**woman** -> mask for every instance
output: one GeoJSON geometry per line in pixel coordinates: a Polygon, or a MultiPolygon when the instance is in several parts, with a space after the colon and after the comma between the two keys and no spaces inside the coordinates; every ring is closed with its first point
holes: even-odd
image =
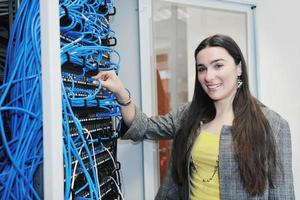
{"type": "Polygon", "coordinates": [[[276,113],[263,105],[250,94],[246,64],[243,56],[239,47],[230,37],[222,35],[215,35],[205,39],[195,50],[196,74],[194,94],[192,102],[182,106],[176,110],[164,116],[157,116],[149,118],[135,107],[128,93],[119,79],[113,71],[101,72],[95,77],[102,80],[102,85],[116,94],[118,101],[122,107],[122,117],[128,129],[123,136],[124,139],[131,139],[135,141],[146,139],[174,139],[172,155],[168,171],[156,197],[157,200],[164,199],[204,199],[208,200],[223,199],[231,200],[240,199],[294,199],[291,146],[291,141],[288,123],[276,113]]]}

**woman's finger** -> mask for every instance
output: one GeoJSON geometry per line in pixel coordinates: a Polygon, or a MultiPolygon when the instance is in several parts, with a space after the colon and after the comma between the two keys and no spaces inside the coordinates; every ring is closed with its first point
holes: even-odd
{"type": "Polygon", "coordinates": [[[96,75],[91,78],[93,78],[98,79],[105,80],[112,76],[114,74],[112,73],[116,73],[112,70],[108,71],[101,71],[96,75]]]}

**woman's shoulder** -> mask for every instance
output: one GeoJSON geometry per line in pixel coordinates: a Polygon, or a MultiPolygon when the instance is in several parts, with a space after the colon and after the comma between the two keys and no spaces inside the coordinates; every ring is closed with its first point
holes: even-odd
{"type": "Polygon", "coordinates": [[[187,114],[190,107],[191,102],[190,104],[190,102],[185,102],[181,104],[177,107],[177,108],[171,111],[171,113],[174,117],[175,116],[182,118],[180,117],[186,117],[187,114]]]}
{"type": "Polygon", "coordinates": [[[289,125],[286,119],[283,118],[280,114],[266,106],[262,106],[261,109],[269,123],[269,124],[275,135],[277,135],[280,133],[284,132],[289,133],[289,125]]]}
{"type": "Polygon", "coordinates": [[[183,102],[185,103],[181,103],[177,108],[178,111],[184,111],[188,110],[191,104],[191,102],[183,102]]]}
{"type": "Polygon", "coordinates": [[[261,109],[263,113],[269,122],[270,123],[287,123],[286,119],[285,119],[278,113],[270,108],[266,106],[261,106],[261,109]]]}
{"type": "Polygon", "coordinates": [[[180,104],[177,108],[171,110],[168,114],[172,119],[177,124],[181,125],[186,117],[188,116],[188,112],[190,105],[190,104],[191,103],[188,102],[180,104]]]}

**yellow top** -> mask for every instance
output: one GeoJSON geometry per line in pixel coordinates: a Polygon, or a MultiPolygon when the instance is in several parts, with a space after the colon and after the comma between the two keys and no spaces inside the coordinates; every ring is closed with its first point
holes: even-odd
{"type": "Polygon", "coordinates": [[[201,130],[200,134],[196,140],[191,153],[194,166],[191,171],[190,188],[190,200],[220,200],[219,181],[218,165],[219,143],[219,139],[220,139],[219,135],[206,132],[207,131],[201,130]]]}

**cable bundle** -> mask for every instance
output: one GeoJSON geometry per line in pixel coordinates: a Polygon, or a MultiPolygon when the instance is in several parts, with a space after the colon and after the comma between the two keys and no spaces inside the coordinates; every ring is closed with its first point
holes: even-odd
{"type": "Polygon", "coordinates": [[[108,47],[112,38],[116,42],[114,35],[114,31],[110,29],[107,17],[109,10],[113,8],[113,3],[110,1],[88,1],[90,0],[82,1],[67,1],[69,0],[61,2],[60,10],[62,47],[62,64],[68,61],[78,65],[84,66],[86,70],[119,70],[120,56],[118,52],[108,47]],[[116,61],[113,61],[110,57],[114,54],[116,61]],[[106,59],[102,58],[107,55],[106,59]]]}
{"type": "Polygon", "coordinates": [[[116,44],[116,39],[114,36],[114,31],[110,29],[108,16],[115,12],[112,1],[104,0],[100,1],[94,0],[71,1],[70,0],[60,1],[61,44],[62,78],[63,82],[62,86],[63,94],[62,98],[64,126],[64,158],[65,180],[65,199],[123,199],[120,187],[120,181],[119,174],[120,164],[115,161],[116,157],[116,141],[118,137],[118,130],[120,118],[120,108],[114,95],[101,87],[101,81],[90,78],[102,70],[114,70],[119,71],[120,56],[118,52],[109,47],[116,44]]]}
{"type": "MultiPolygon", "coordinates": [[[[60,1],[61,26],[61,53],[63,68],[62,97],[63,106],[62,110],[63,118],[63,124],[65,184],[64,199],[124,199],[121,192],[119,173],[120,165],[116,160],[116,140],[118,136],[120,109],[113,94],[101,88],[101,82],[97,82],[89,77],[100,70],[119,70],[120,57],[118,52],[108,47],[116,43],[114,32],[109,28],[108,16],[115,11],[112,1],[106,0],[102,1],[92,0],[80,1],[60,1]],[[63,67],[71,66],[71,70],[63,67]]],[[[0,199],[41,199],[34,187],[34,177],[37,170],[43,161],[42,138],[42,122],[40,37],[39,0],[23,0],[18,10],[10,37],[7,53],[4,75],[4,81],[0,88],[0,134],[1,138],[0,149],[0,199]]],[[[40,184],[43,180],[37,180],[40,184]]]]}
{"type": "Polygon", "coordinates": [[[23,0],[21,5],[17,13],[10,35],[5,66],[4,80],[3,84],[0,88],[2,95],[0,99],[0,133],[1,137],[0,156],[0,189],[1,199],[40,199],[33,185],[33,177],[36,170],[43,160],[42,153],[42,133],[41,80],[40,43],[40,31],[39,4],[39,0],[23,0]]]}

